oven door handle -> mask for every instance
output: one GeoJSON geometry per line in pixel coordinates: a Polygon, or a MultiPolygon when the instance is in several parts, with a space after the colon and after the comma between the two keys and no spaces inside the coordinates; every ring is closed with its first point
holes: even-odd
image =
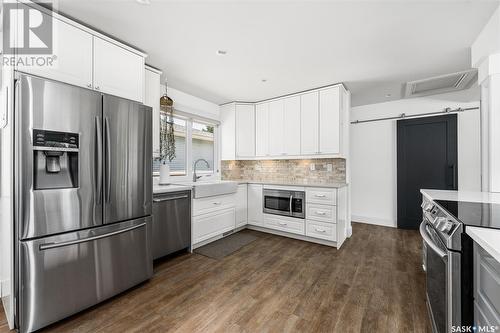
{"type": "Polygon", "coordinates": [[[428,246],[437,253],[440,258],[443,259],[447,257],[448,256],[446,252],[439,248],[432,240],[428,234],[426,230],[426,226],[427,224],[425,220],[420,224],[420,233],[424,241],[427,245],[428,246]]]}

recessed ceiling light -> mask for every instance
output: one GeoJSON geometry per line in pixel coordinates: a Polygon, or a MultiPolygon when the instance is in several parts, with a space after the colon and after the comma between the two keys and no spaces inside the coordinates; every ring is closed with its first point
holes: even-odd
{"type": "Polygon", "coordinates": [[[150,0],[136,0],[136,2],[142,5],[149,5],[151,4],[150,0]]]}
{"type": "Polygon", "coordinates": [[[267,82],[267,79],[263,79],[261,80],[263,83],[267,82]]]}
{"type": "Polygon", "coordinates": [[[216,53],[218,55],[226,55],[227,53],[227,51],[225,50],[217,50],[216,53]]]}
{"type": "Polygon", "coordinates": [[[391,94],[386,94],[385,97],[388,98],[392,96],[391,94]]]}

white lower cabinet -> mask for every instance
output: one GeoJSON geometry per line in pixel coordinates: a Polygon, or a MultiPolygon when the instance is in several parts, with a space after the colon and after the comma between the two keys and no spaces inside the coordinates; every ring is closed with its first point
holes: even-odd
{"type": "Polygon", "coordinates": [[[234,208],[236,205],[236,198],[235,194],[228,194],[226,195],[222,195],[203,198],[195,199],[192,201],[193,216],[204,214],[216,211],[229,208],[234,208]]]}
{"type": "MultiPolygon", "coordinates": [[[[345,239],[347,221],[343,213],[347,208],[347,201],[341,200],[344,196],[345,188],[336,189],[330,188],[318,188],[306,187],[305,219],[271,214],[263,214],[263,184],[238,184],[237,193],[196,199],[192,200],[192,242],[195,248],[222,237],[224,233],[244,226],[265,232],[273,232],[273,230],[288,234],[292,237],[332,246],[340,247],[345,239]]],[[[294,190],[298,190],[298,187],[280,186],[269,186],[265,187],[294,190]]]]}
{"type": "Polygon", "coordinates": [[[236,195],[236,228],[241,227],[247,224],[247,184],[239,184],[238,187],[236,195]]]}
{"type": "Polygon", "coordinates": [[[263,186],[259,184],[248,184],[248,200],[247,198],[248,205],[248,224],[259,226],[263,226],[263,194],[262,192],[263,186]]]}
{"type": "Polygon", "coordinates": [[[500,324],[500,263],[480,246],[476,243],[474,243],[474,291],[474,324],[479,327],[494,326],[500,324]]]}
{"type": "Polygon", "coordinates": [[[287,232],[301,235],[305,235],[305,230],[304,219],[294,218],[288,217],[284,217],[276,215],[264,214],[264,227],[271,229],[283,231],[287,232]]]}
{"type": "Polygon", "coordinates": [[[337,218],[336,217],[336,208],[337,207],[333,206],[308,203],[306,205],[306,219],[312,219],[329,223],[336,223],[337,218]]]}
{"type": "Polygon", "coordinates": [[[311,237],[332,241],[337,241],[336,232],[337,225],[332,223],[327,223],[318,221],[310,220],[306,220],[306,236],[311,237]]]}
{"type": "Polygon", "coordinates": [[[232,208],[215,211],[211,213],[201,215],[193,217],[192,227],[193,227],[192,233],[193,237],[193,245],[200,242],[211,238],[233,229],[235,225],[235,207],[232,208]]]}

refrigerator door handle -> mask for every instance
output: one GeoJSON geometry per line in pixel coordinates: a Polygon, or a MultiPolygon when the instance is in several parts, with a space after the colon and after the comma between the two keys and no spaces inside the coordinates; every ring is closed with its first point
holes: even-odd
{"type": "Polygon", "coordinates": [[[110,198],[111,184],[111,155],[110,150],[111,142],[109,125],[109,121],[107,117],[104,118],[105,133],[105,137],[106,145],[105,149],[106,165],[106,171],[105,178],[106,176],[105,198],[105,202],[109,202],[110,198]]]}
{"type": "Polygon", "coordinates": [[[56,243],[51,243],[43,244],[39,245],[39,250],[41,251],[68,246],[97,240],[99,239],[106,238],[123,233],[127,232],[146,226],[146,222],[133,226],[120,230],[115,231],[101,235],[75,240],[56,243]]]}
{"type": "Polygon", "coordinates": [[[99,117],[95,117],[96,133],[96,159],[96,163],[97,163],[95,172],[96,174],[96,181],[97,203],[99,206],[102,202],[102,172],[103,167],[102,152],[103,147],[102,144],[102,133],[101,122],[99,117]]]}

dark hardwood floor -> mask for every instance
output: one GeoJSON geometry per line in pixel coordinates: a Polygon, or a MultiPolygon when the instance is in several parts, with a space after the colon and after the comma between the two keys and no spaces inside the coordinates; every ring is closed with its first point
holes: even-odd
{"type": "MultiPolygon", "coordinates": [[[[421,266],[421,240],[418,232],[353,223],[353,235],[339,251],[329,247],[257,232],[258,239],[223,260],[217,260],[194,254],[185,254],[157,263],[154,276],[151,280],[110,300],[47,328],[45,332],[283,332],[430,332],[425,303],[425,281],[421,266]]],[[[0,317],[0,333],[6,330],[0,317]]]]}

